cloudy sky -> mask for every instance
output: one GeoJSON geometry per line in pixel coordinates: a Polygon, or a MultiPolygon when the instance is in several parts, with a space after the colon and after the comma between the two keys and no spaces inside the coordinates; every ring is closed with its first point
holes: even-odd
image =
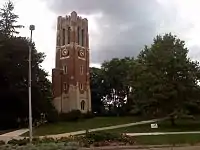
{"type": "MultiPolygon", "coordinates": [[[[47,56],[43,66],[51,75],[51,70],[55,64],[55,52],[56,30],[56,24],[57,16],[61,15],[64,16],[70,14],[71,11],[75,11],[80,15],[88,18],[89,22],[90,45],[91,55],[91,66],[97,66],[105,60],[115,57],[136,56],[145,44],[151,44],[154,37],[158,34],[163,34],[169,32],[178,35],[181,39],[186,41],[187,47],[190,49],[189,56],[196,60],[200,60],[200,44],[199,40],[200,30],[200,0],[13,0],[15,5],[15,12],[20,16],[19,23],[25,25],[26,28],[21,30],[21,36],[29,36],[28,26],[33,23],[36,27],[33,36],[33,40],[35,41],[38,51],[44,52],[47,56]]],[[[5,1],[7,0],[0,0],[0,7],[5,1]]]]}

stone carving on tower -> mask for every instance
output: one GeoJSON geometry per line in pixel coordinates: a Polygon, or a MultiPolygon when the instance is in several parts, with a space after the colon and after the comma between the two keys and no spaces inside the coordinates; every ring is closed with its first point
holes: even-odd
{"type": "Polygon", "coordinates": [[[54,98],[53,103],[58,112],[62,113],[66,113],[73,110],[80,110],[83,114],[91,110],[91,95],[90,91],[89,62],[89,43],[88,24],[88,20],[77,15],[77,14],[74,10],[69,16],[63,17],[59,16],[57,22],[57,31],[56,50],[56,54],[55,67],[52,71],[52,86],[53,94],[54,98]]]}

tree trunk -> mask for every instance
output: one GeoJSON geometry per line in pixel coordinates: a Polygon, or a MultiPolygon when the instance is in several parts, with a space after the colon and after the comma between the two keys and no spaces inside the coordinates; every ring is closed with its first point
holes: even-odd
{"type": "Polygon", "coordinates": [[[173,115],[170,116],[171,125],[174,126],[176,125],[175,120],[175,116],[173,115]]]}

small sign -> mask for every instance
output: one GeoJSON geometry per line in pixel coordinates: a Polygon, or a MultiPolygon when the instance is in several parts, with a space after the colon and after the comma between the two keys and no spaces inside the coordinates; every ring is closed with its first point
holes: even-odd
{"type": "Polygon", "coordinates": [[[156,123],[152,124],[151,125],[152,130],[153,129],[157,129],[158,128],[158,124],[156,123]]]}

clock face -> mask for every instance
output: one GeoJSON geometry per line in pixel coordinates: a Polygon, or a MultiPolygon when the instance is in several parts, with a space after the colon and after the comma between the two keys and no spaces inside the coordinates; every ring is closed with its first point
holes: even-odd
{"type": "Polygon", "coordinates": [[[69,51],[67,49],[63,49],[61,52],[61,57],[67,57],[69,55],[69,51]]]}
{"type": "Polygon", "coordinates": [[[83,50],[80,50],[79,53],[80,58],[81,57],[85,57],[85,54],[83,50]]]}

